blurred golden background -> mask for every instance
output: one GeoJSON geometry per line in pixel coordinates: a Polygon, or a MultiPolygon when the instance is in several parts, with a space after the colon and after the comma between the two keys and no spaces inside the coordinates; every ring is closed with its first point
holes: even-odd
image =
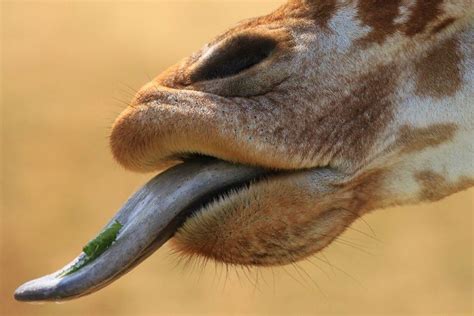
{"type": "Polygon", "coordinates": [[[122,170],[113,160],[108,148],[109,126],[137,88],[168,66],[184,57],[239,20],[268,12],[284,1],[254,1],[192,0],[188,1],[1,1],[2,148],[0,181],[2,185],[1,222],[0,315],[325,315],[332,314],[355,315],[433,315],[473,315],[473,190],[458,194],[435,204],[378,211],[367,216],[344,235],[341,240],[307,262],[282,268],[228,271],[221,266],[177,265],[178,257],[163,248],[128,275],[96,294],[63,304],[32,305],[15,302],[12,298],[13,290],[24,281],[54,271],[78,254],[84,244],[96,234],[132,192],[153,175],[135,174],[122,170]]]}

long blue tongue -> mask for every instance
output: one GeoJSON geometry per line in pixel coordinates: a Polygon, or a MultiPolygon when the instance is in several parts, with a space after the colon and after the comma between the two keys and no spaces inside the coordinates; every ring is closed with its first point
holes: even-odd
{"type": "Polygon", "coordinates": [[[25,283],[16,290],[14,296],[18,301],[58,301],[74,299],[94,292],[106,286],[133,268],[159,248],[173,235],[183,222],[202,202],[230,187],[249,182],[263,175],[265,171],[259,168],[232,164],[217,160],[195,160],[178,165],[156,176],[136,192],[107,224],[102,232],[84,247],[84,251],[70,263],[56,272],[25,283]]]}

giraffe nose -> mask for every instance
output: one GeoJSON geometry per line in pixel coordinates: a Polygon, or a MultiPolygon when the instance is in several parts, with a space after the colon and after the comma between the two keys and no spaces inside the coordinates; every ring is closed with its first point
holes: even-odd
{"type": "Polygon", "coordinates": [[[173,130],[173,119],[172,114],[173,110],[169,109],[169,105],[161,103],[155,106],[137,103],[124,110],[116,120],[113,125],[110,137],[110,145],[114,158],[123,166],[127,169],[135,171],[144,172],[151,171],[168,167],[172,162],[173,158],[171,153],[165,154],[165,145],[163,141],[177,135],[173,130]],[[167,160],[166,164],[161,160],[167,160]]]}
{"type": "Polygon", "coordinates": [[[239,98],[227,97],[205,92],[176,87],[172,88],[161,85],[158,79],[145,86],[139,91],[129,107],[122,112],[113,124],[110,142],[112,152],[116,160],[127,169],[142,172],[162,170],[178,163],[185,157],[196,154],[209,156],[235,163],[278,169],[290,169],[312,167],[311,161],[294,154],[288,155],[288,148],[292,148],[291,139],[297,137],[301,132],[289,134],[284,132],[287,125],[283,120],[284,116],[280,111],[268,111],[268,107],[263,107],[256,101],[250,98],[239,98]]]}
{"type": "Polygon", "coordinates": [[[202,97],[197,96],[195,92],[162,87],[154,81],[146,85],[137,93],[130,106],[125,109],[114,122],[110,139],[111,150],[117,161],[127,169],[144,172],[167,168],[179,162],[181,157],[190,154],[196,153],[216,156],[212,154],[216,147],[222,147],[219,138],[219,134],[216,130],[217,122],[217,116],[209,110],[210,101],[203,102],[202,97]]]}
{"type": "Polygon", "coordinates": [[[164,96],[172,90],[172,89],[160,85],[157,81],[154,80],[149,82],[139,89],[132,100],[130,106],[138,106],[144,104],[146,104],[150,102],[159,100],[160,96],[164,96]]]}

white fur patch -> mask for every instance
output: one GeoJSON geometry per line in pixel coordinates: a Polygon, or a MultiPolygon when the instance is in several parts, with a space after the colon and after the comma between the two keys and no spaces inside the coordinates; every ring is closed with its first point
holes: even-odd
{"type": "Polygon", "coordinates": [[[333,33],[336,34],[335,41],[336,41],[335,45],[336,49],[339,53],[347,52],[356,40],[362,38],[369,33],[372,29],[371,27],[362,25],[357,16],[357,12],[356,3],[351,3],[353,4],[343,7],[336,12],[330,20],[328,24],[333,33]]]}
{"type": "Polygon", "coordinates": [[[404,0],[399,8],[399,14],[395,20],[394,19],[394,24],[402,25],[408,22],[412,12],[412,10],[415,5],[417,1],[415,0],[404,0]]]}

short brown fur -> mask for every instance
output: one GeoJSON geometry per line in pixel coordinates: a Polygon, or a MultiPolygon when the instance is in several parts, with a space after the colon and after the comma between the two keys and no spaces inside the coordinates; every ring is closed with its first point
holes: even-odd
{"type": "Polygon", "coordinates": [[[431,33],[434,34],[441,32],[454,23],[456,20],[455,18],[449,17],[451,18],[447,18],[442,21],[432,29],[431,33]]]}
{"type": "Polygon", "coordinates": [[[409,20],[404,27],[406,35],[410,36],[414,36],[420,33],[424,32],[429,23],[436,19],[440,15],[442,14],[441,5],[443,4],[443,0],[418,0],[413,10],[409,20]]]}
{"type": "Polygon", "coordinates": [[[396,147],[399,147],[402,154],[411,154],[430,148],[436,147],[447,142],[453,141],[458,128],[456,124],[452,123],[442,123],[438,124],[433,124],[427,127],[421,128],[417,128],[406,125],[400,129],[396,147]]]}
{"type": "Polygon", "coordinates": [[[460,64],[462,60],[458,48],[458,41],[455,37],[447,40],[442,43],[431,50],[415,64],[417,78],[416,83],[416,91],[419,96],[430,96],[436,98],[440,98],[453,95],[460,89],[462,80],[461,75],[460,64]]]}
{"type": "Polygon", "coordinates": [[[359,41],[363,44],[376,43],[380,44],[384,42],[386,38],[397,31],[397,26],[394,22],[395,18],[399,15],[399,8],[402,0],[360,0],[358,6],[358,13],[360,18],[364,24],[372,28],[371,32],[359,41]]]}
{"type": "Polygon", "coordinates": [[[455,182],[451,182],[447,181],[445,177],[438,173],[428,170],[416,173],[415,177],[421,187],[419,197],[421,201],[427,201],[434,202],[440,200],[445,197],[460,191],[466,190],[474,185],[474,178],[462,177],[455,182]]]}

